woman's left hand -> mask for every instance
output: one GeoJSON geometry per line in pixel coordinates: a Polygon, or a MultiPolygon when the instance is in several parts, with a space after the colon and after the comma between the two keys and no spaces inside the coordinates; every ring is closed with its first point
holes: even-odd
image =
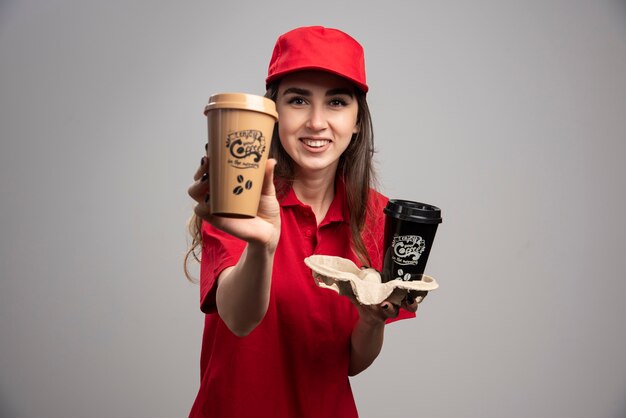
{"type": "Polygon", "coordinates": [[[383,323],[387,320],[395,318],[399,315],[399,311],[401,308],[413,313],[417,311],[419,302],[426,296],[427,292],[418,292],[417,297],[413,296],[413,294],[409,294],[407,298],[403,299],[401,305],[396,305],[387,300],[378,305],[364,305],[358,302],[355,296],[348,297],[358,310],[361,320],[362,320],[373,325],[383,323]]]}

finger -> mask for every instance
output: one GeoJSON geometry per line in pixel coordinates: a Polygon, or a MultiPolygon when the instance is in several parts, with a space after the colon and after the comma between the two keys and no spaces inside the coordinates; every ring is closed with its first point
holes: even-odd
{"type": "Polygon", "coordinates": [[[395,305],[388,301],[384,301],[380,306],[386,319],[390,319],[395,318],[399,315],[399,307],[395,305]]]}
{"type": "Polygon", "coordinates": [[[207,197],[209,194],[209,188],[208,173],[206,173],[203,175],[189,187],[187,191],[190,197],[192,198],[200,204],[207,203],[207,197]]]}
{"type": "Polygon", "coordinates": [[[211,219],[214,217],[211,214],[208,202],[208,199],[207,202],[202,202],[197,204],[194,208],[194,213],[199,217],[211,223],[211,219]]]}
{"type": "Polygon", "coordinates": [[[200,165],[194,175],[194,180],[199,180],[204,174],[208,172],[209,166],[209,161],[208,157],[204,156],[200,161],[200,165]]]}
{"type": "Polygon", "coordinates": [[[209,161],[208,157],[204,156],[200,161],[200,165],[194,174],[194,178],[195,182],[188,188],[188,193],[190,197],[191,197],[199,203],[203,202],[208,194],[209,190],[209,180],[208,182],[209,174],[208,172],[209,168],[209,161]]]}
{"type": "Polygon", "coordinates": [[[414,313],[417,311],[419,302],[409,294],[405,300],[403,300],[402,305],[403,308],[408,311],[414,313]]]}

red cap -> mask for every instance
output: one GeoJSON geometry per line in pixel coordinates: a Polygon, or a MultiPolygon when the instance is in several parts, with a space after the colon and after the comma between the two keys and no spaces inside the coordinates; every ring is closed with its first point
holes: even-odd
{"type": "Polygon", "coordinates": [[[366,80],[363,48],[355,39],[340,30],[318,26],[298,28],[281,35],[276,42],[270,62],[265,85],[290,73],[302,70],[323,70],[341,76],[353,82],[363,93],[368,91],[366,80]]]}

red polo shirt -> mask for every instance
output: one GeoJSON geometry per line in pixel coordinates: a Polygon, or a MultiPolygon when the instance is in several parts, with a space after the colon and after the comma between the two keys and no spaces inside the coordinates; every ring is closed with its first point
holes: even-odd
{"type": "MultiPolygon", "coordinates": [[[[281,237],[275,253],[269,305],[265,318],[248,336],[241,338],[232,334],[216,312],[216,279],[223,269],[237,263],[246,243],[203,223],[203,247],[200,278],[201,308],[206,314],[201,356],[201,382],[198,394],[189,417],[233,418],[358,417],[348,377],[351,333],[359,314],[348,299],[316,285],[311,272],[302,260],[313,254],[335,255],[349,259],[360,265],[350,248],[351,238],[344,187],[337,181],[335,198],[319,227],[311,207],[300,202],[292,189],[281,201],[281,237]]],[[[364,240],[374,267],[380,271],[382,266],[382,240],[384,225],[383,209],[388,199],[371,190],[369,203],[373,216],[367,219],[364,240]]],[[[402,310],[401,317],[415,316],[402,310]]]]}

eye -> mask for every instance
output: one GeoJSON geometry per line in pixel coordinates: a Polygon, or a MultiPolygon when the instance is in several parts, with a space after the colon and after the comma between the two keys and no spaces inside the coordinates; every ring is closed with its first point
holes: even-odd
{"type": "Polygon", "coordinates": [[[329,104],[334,107],[342,107],[347,105],[347,101],[342,98],[334,98],[329,101],[329,104]]]}
{"type": "Polygon", "coordinates": [[[306,104],[306,102],[304,98],[299,96],[294,96],[290,98],[288,98],[287,103],[289,104],[298,105],[302,105],[306,104]]]}

